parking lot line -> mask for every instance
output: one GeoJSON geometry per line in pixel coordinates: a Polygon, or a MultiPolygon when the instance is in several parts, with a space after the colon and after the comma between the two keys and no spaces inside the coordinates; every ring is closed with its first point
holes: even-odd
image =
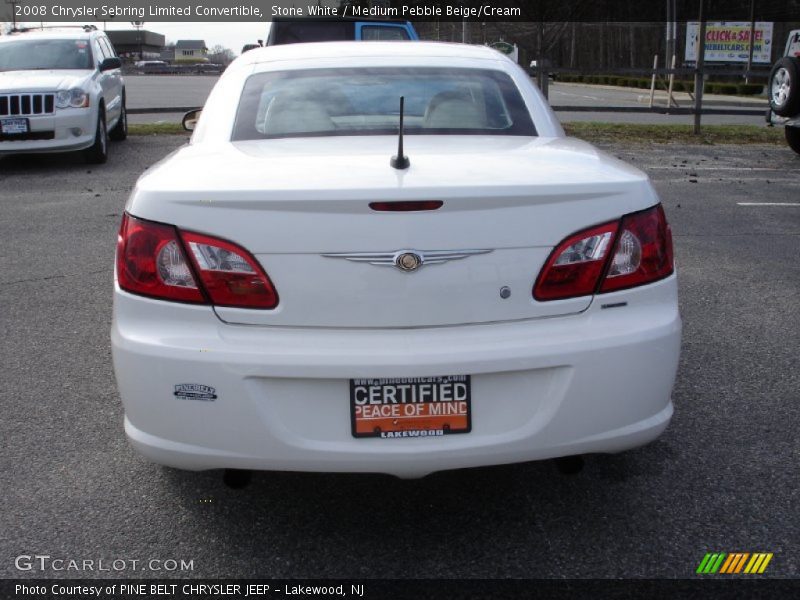
{"type": "Polygon", "coordinates": [[[736,205],[743,206],[800,206],[799,202],[740,202],[736,205]]]}

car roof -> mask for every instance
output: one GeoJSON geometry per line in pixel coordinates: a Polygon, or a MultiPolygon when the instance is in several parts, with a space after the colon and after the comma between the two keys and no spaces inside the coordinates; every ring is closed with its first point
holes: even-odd
{"type": "Polygon", "coordinates": [[[505,61],[510,60],[499,52],[486,46],[439,42],[399,41],[380,42],[376,41],[335,41],[333,42],[301,43],[271,46],[254,49],[242,55],[240,59],[246,64],[257,64],[278,61],[301,60],[312,60],[324,58],[361,58],[378,57],[407,58],[411,59],[423,57],[438,58],[460,58],[505,61]]]}
{"type": "Polygon", "coordinates": [[[12,32],[8,35],[0,36],[0,43],[23,39],[66,39],[71,40],[90,39],[94,35],[102,34],[102,32],[93,29],[88,31],[82,28],[65,28],[39,29],[32,29],[12,32]]]}

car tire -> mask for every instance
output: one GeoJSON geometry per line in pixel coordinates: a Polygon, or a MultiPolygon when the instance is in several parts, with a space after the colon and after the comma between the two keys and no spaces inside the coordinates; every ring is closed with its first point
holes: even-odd
{"type": "Polygon", "coordinates": [[[122,141],[126,139],[128,134],[127,111],[125,104],[124,97],[119,118],[115,126],[109,131],[109,138],[114,141],[122,141]]]}
{"type": "Polygon", "coordinates": [[[785,137],[789,147],[797,153],[800,154],[800,128],[787,126],[785,129],[785,137]]]}
{"type": "Polygon", "coordinates": [[[102,164],[106,162],[108,157],[108,135],[107,131],[104,111],[101,109],[98,119],[95,140],[92,146],[88,148],[84,151],[84,157],[87,163],[94,164],[102,164]]]}
{"type": "Polygon", "coordinates": [[[783,57],[774,65],[769,78],[769,83],[767,87],[771,109],[776,114],[783,117],[791,117],[800,112],[800,61],[793,57],[783,57]]]}

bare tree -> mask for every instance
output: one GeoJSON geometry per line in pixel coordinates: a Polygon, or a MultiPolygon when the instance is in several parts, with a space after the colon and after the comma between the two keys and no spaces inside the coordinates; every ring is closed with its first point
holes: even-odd
{"type": "Polygon", "coordinates": [[[236,55],[231,49],[218,44],[209,49],[207,57],[211,63],[227,65],[235,59],[236,55]]]}

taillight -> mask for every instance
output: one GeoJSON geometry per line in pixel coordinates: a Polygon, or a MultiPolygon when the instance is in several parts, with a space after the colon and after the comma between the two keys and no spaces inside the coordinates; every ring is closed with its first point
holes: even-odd
{"type": "Polygon", "coordinates": [[[615,248],[615,252],[607,273],[600,288],[600,293],[613,291],[649,283],[669,276],[674,271],[673,251],[671,230],[667,221],[661,204],[651,209],[625,216],[622,220],[615,248]]]}
{"type": "Polygon", "coordinates": [[[119,235],[117,253],[117,272],[120,288],[129,292],[166,300],[196,303],[210,303],[222,306],[268,309],[277,306],[278,298],[270,280],[253,256],[243,249],[228,241],[190,232],[180,232],[173,226],[142,220],[124,213],[119,235]]]}
{"type": "Polygon", "coordinates": [[[593,294],[597,287],[597,283],[603,272],[618,226],[616,221],[582,231],[567,238],[552,252],[539,276],[533,290],[534,297],[538,300],[553,300],[593,294]]]}
{"type": "Polygon", "coordinates": [[[649,283],[668,276],[673,272],[673,260],[671,232],[660,204],[650,209],[624,216],[620,221],[614,221],[576,233],[560,243],[550,255],[533,288],[533,295],[536,300],[542,301],[562,299],[613,291],[649,283]]]}
{"type": "Polygon", "coordinates": [[[172,226],[141,220],[124,213],[118,237],[117,254],[117,274],[120,287],[129,292],[162,299],[196,303],[204,303],[205,299],[198,287],[177,235],[176,229],[172,226]]]}
{"type": "Polygon", "coordinates": [[[220,306],[268,309],[274,308],[278,302],[277,294],[269,278],[252,255],[233,243],[192,232],[180,232],[189,252],[193,264],[212,303],[220,306]]]}

